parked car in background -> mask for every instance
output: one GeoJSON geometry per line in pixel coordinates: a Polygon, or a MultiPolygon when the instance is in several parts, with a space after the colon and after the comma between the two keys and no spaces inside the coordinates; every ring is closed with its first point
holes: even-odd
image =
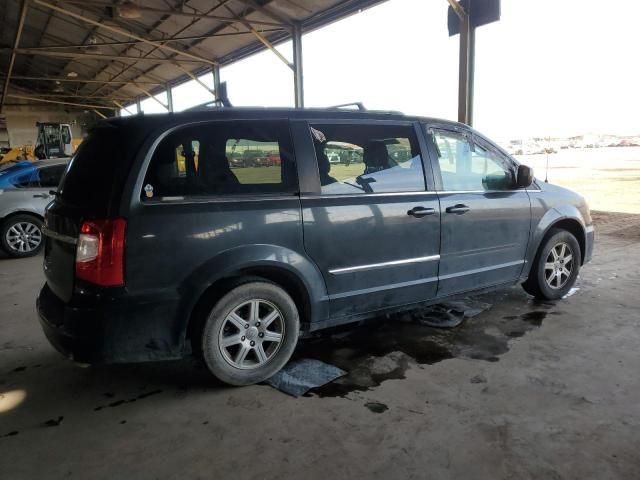
{"type": "Polygon", "coordinates": [[[245,162],[241,154],[237,153],[235,153],[228,156],[228,162],[231,168],[241,168],[245,167],[245,162]]]}
{"type": "Polygon", "coordinates": [[[281,166],[281,160],[279,152],[269,152],[268,156],[270,164],[270,165],[275,166],[281,166]]]}
{"type": "Polygon", "coordinates": [[[260,167],[267,167],[272,166],[272,163],[270,159],[267,155],[262,155],[264,156],[259,156],[255,158],[253,162],[253,166],[260,167]]]}
{"type": "Polygon", "coordinates": [[[264,381],[284,366],[294,351],[301,330],[309,332],[481,291],[521,284],[527,292],[541,299],[560,299],[573,286],[582,265],[592,258],[594,233],[589,208],[580,194],[534,179],[533,172],[475,130],[455,122],[383,112],[220,108],[163,115],[115,118],[98,124],[75,156],[45,217],[45,283],[36,302],[45,335],[59,351],[79,362],[98,363],[175,359],[195,352],[217,379],[238,386],[264,381]],[[256,152],[278,150],[282,165],[245,172],[229,168],[226,156],[235,145],[251,145],[256,152]],[[325,150],[337,142],[349,143],[351,150],[362,151],[362,163],[345,166],[331,163],[325,150]],[[174,152],[184,144],[200,144],[198,169],[188,168],[185,176],[176,168],[174,152]]]}
{"type": "Polygon", "coordinates": [[[242,158],[244,163],[244,167],[252,167],[257,166],[257,159],[263,155],[263,152],[259,150],[245,150],[242,154],[242,158]]]}
{"type": "Polygon", "coordinates": [[[43,247],[42,236],[43,218],[46,205],[52,200],[53,196],[50,191],[56,189],[67,166],[69,159],[57,159],[32,162],[20,162],[8,168],[0,170],[0,245],[7,254],[13,257],[24,257],[36,255],[43,247]]]}
{"type": "Polygon", "coordinates": [[[0,189],[1,189],[13,186],[13,183],[17,177],[22,175],[28,171],[32,171],[36,168],[33,162],[25,160],[13,161],[0,165],[0,189]]]}

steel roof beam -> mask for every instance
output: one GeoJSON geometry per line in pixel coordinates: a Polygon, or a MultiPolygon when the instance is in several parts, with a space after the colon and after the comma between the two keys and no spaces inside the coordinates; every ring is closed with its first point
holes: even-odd
{"type": "MultiPolygon", "coordinates": [[[[68,49],[66,48],[91,48],[116,46],[135,45],[143,42],[136,40],[131,40],[129,41],[102,42],[91,44],[64,44],[40,46],[33,46],[23,47],[32,50],[68,49]]],[[[247,35],[251,35],[252,31],[240,31],[238,32],[234,32],[220,33],[212,35],[199,35],[179,37],[173,37],[165,39],[160,39],[154,40],[160,43],[169,43],[196,40],[200,40],[209,38],[230,36],[247,35]]],[[[283,29],[277,28],[260,31],[263,33],[268,33],[280,31],[283,29]]],[[[0,49],[12,49],[8,46],[4,47],[0,46],[0,49]]]]}
{"type": "Polygon", "coordinates": [[[117,55],[111,55],[99,53],[88,53],[66,52],[25,49],[16,49],[16,52],[20,54],[31,55],[36,55],[53,57],[72,58],[97,59],[124,60],[137,62],[142,61],[148,61],[158,63],[167,63],[174,64],[178,61],[182,63],[201,64],[210,64],[210,62],[203,60],[198,60],[184,59],[176,60],[164,58],[150,57],[144,57],[117,55]]]}
{"type": "Polygon", "coordinates": [[[272,9],[265,5],[261,5],[254,0],[239,0],[244,4],[258,11],[271,18],[277,22],[281,25],[286,25],[290,27],[289,30],[293,30],[294,25],[291,19],[280,14],[276,12],[272,9]]]}
{"type": "MultiPolygon", "coordinates": [[[[180,66],[181,65],[174,65],[178,68],[195,81],[215,97],[216,97],[216,91],[210,88],[196,76],[194,74],[180,66]]],[[[167,91],[169,91],[169,88],[167,88],[167,91]]]]}
{"type": "Polygon", "coordinates": [[[119,102],[115,100],[112,100],[114,104],[118,106],[121,110],[124,110],[131,115],[136,115],[132,112],[122,104],[119,102]]]}
{"type": "MultiPolygon", "coordinates": [[[[195,19],[187,25],[178,30],[171,38],[175,37],[197,23],[200,19],[195,19]]],[[[152,30],[157,28],[171,17],[165,14],[159,21],[155,22],[148,33],[150,34],[152,30]]],[[[219,4],[206,11],[208,15],[216,10],[228,0],[219,0],[219,4]]],[[[131,65],[122,69],[117,73],[111,76],[110,79],[115,79],[131,68],[131,65]]],[[[91,94],[93,95],[99,92],[105,86],[101,86],[93,91],[91,94]]],[[[145,54],[147,56],[153,53],[158,48],[154,48],[145,54]]],[[[108,66],[99,71],[96,75],[97,76],[106,71],[108,66]]],[[[183,0],[183,4],[187,4],[189,0],[183,0]]],[[[123,53],[128,52],[129,48],[125,48],[123,53]]],[[[163,39],[155,41],[162,41],[163,39]]],[[[151,69],[147,69],[149,72],[151,69]]]]}
{"type": "MultiPolygon", "coordinates": [[[[135,9],[141,12],[147,12],[156,14],[190,18],[205,19],[209,19],[230,24],[237,23],[237,19],[221,16],[197,13],[197,12],[192,13],[175,10],[166,10],[136,5],[135,9]]],[[[63,3],[95,6],[102,7],[111,7],[118,8],[118,6],[113,4],[98,1],[80,0],[61,0],[63,3]]],[[[257,20],[249,20],[250,23],[259,26],[282,27],[287,27],[288,23],[267,21],[257,20]]]]}
{"type": "Polygon", "coordinates": [[[7,94],[15,61],[17,51],[21,37],[28,8],[28,4],[27,0],[22,0],[22,6],[13,47],[2,93],[0,100],[0,113],[2,110],[7,94]]]}
{"type": "Polygon", "coordinates": [[[25,95],[13,94],[8,94],[5,96],[12,98],[22,99],[46,103],[58,104],[76,106],[92,109],[97,108],[113,110],[119,110],[115,107],[100,105],[82,104],[78,103],[65,101],[44,99],[25,95]]]}
{"type": "Polygon", "coordinates": [[[122,81],[108,80],[86,79],[75,78],[59,77],[46,77],[24,76],[17,76],[15,75],[11,77],[15,79],[26,80],[51,81],[60,82],[94,83],[107,84],[122,85],[137,84],[154,86],[163,84],[163,82],[135,81],[122,81]]]}
{"type": "Polygon", "coordinates": [[[293,70],[294,66],[285,56],[278,51],[275,47],[266,37],[256,30],[253,27],[247,20],[243,17],[238,16],[227,4],[225,7],[234,17],[253,33],[256,38],[261,42],[270,50],[284,63],[293,70]]]}
{"type": "Polygon", "coordinates": [[[185,56],[203,63],[214,65],[216,62],[204,58],[172,47],[152,40],[147,39],[113,26],[93,20],[89,18],[75,13],[67,9],[62,8],[46,2],[42,0],[31,0],[35,3],[70,16],[74,18],[120,35],[138,40],[164,50],[170,51],[176,54],[185,56]]]}
{"type": "Polygon", "coordinates": [[[168,111],[170,110],[168,105],[165,104],[161,101],[155,96],[153,95],[147,90],[139,86],[136,86],[136,88],[143,92],[146,96],[154,100],[168,111]]]}
{"type": "MultiPolygon", "coordinates": [[[[87,99],[96,100],[96,97],[89,97],[85,95],[77,95],[73,93],[48,93],[28,91],[29,90],[21,86],[21,90],[26,90],[23,92],[14,92],[18,94],[23,93],[34,98],[40,98],[63,99],[71,97],[75,99],[87,99]]],[[[100,100],[104,99],[108,101],[128,101],[128,98],[118,97],[101,97],[100,100]]]]}

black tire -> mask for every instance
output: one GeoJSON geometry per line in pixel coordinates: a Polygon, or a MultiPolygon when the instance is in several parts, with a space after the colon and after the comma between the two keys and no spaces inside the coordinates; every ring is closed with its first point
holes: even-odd
{"type": "Polygon", "coordinates": [[[18,214],[5,219],[2,223],[0,230],[0,244],[2,248],[9,256],[17,258],[30,257],[36,255],[41,251],[44,244],[44,239],[42,233],[43,224],[41,219],[33,215],[25,214],[18,214]],[[25,236],[15,244],[16,237],[23,234],[25,236]],[[33,243],[36,239],[38,241],[37,246],[33,243]]]}
{"type": "Polygon", "coordinates": [[[529,277],[522,285],[526,292],[541,300],[556,300],[567,294],[574,285],[579,273],[581,262],[581,250],[578,242],[574,235],[564,229],[551,229],[543,240],[532,265],[529,277]],[[556,254],[562,251],[563,243],[570,250],[571,262],[563,262],[555,259],[551,249],[556,249],[556,254]],[[556,273],[561,271],[562,267],[569,271],[570,275],[562,274],[559,278],[556,273]],[[545,266],[554,264],[553,271],[545,266]]]}
{"type": "Polygon", "coordinates": [[[298,311],[295,303],[285,291],[275,284],[264,281],[252,281],[235,287],[226,294],[215,304],[206,317],[201,328],[199,353],[210,372],[222,382],[236,386],[251,385],[268,379],[281,369],[287,362],[295,349],[299,334],[300,324],[298,311]],[[251,312],[256,304],[257,317],[251,318],[251,312]],[[268,340],[277,338],[280,334],[280,341],[268,340]],[[273,316],[268,325],[263,325],[273,316]],[[237,325],[240,319],[244,325],[237,325]],[[226,348],[223,343],[230,343],[226,348]]]}

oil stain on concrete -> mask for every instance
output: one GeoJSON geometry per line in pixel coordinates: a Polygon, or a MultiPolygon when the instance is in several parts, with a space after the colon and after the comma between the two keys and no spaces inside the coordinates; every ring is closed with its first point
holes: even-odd
{"type": "Polygon", "coordinates": [[[343,397],[352,392],[369,390],[387,380],[405,378],[405,373],[412,364],[429,365],[453,358],[464,358],[497,363],[500,356],[508,351],[510,342],[541,326],[547,315],[559,315],[563,312],[553,311],[554,303],[542,304],[525,300],[528,311],[515,315],[496,315],[491,309],[473,318],[467,319],[458,327],[451,329],[436,328],[419,324],[419,312],[375,319],[354,326],[349,325],[325,331],[312,338],[302,340],[293,358],[314,358],[336,366],[348,372],[346,376],[324,386],[310,390],[305,396],[334,397],[343,397]]]}

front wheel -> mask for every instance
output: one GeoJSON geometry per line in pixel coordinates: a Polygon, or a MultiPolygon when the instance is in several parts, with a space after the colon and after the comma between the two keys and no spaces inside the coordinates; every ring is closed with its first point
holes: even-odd
{"type": "Polygon", "coordinates": [[[552,229],[546,237],[537,253],[528,278],[523,284],[525,291],[539,299],[548,300],[553,300],[561,298],[568,293],[577,280],[581,261],[581,250],[577,240],[569,231],[558,229],[552,229]]]}
{"type": "Polygon", "coordinates": [[[299,316],[295,303],[283,289],[274,284],[261,281],[253,281],[236,287],[220,299],[209,313],[203,328],[201,338],[201,352],[205,363],[212,374],[223,382],[237,386],[254,384],[270,378],[284,366],[291,356],[296,346],[299,334],[299,316]]]}

